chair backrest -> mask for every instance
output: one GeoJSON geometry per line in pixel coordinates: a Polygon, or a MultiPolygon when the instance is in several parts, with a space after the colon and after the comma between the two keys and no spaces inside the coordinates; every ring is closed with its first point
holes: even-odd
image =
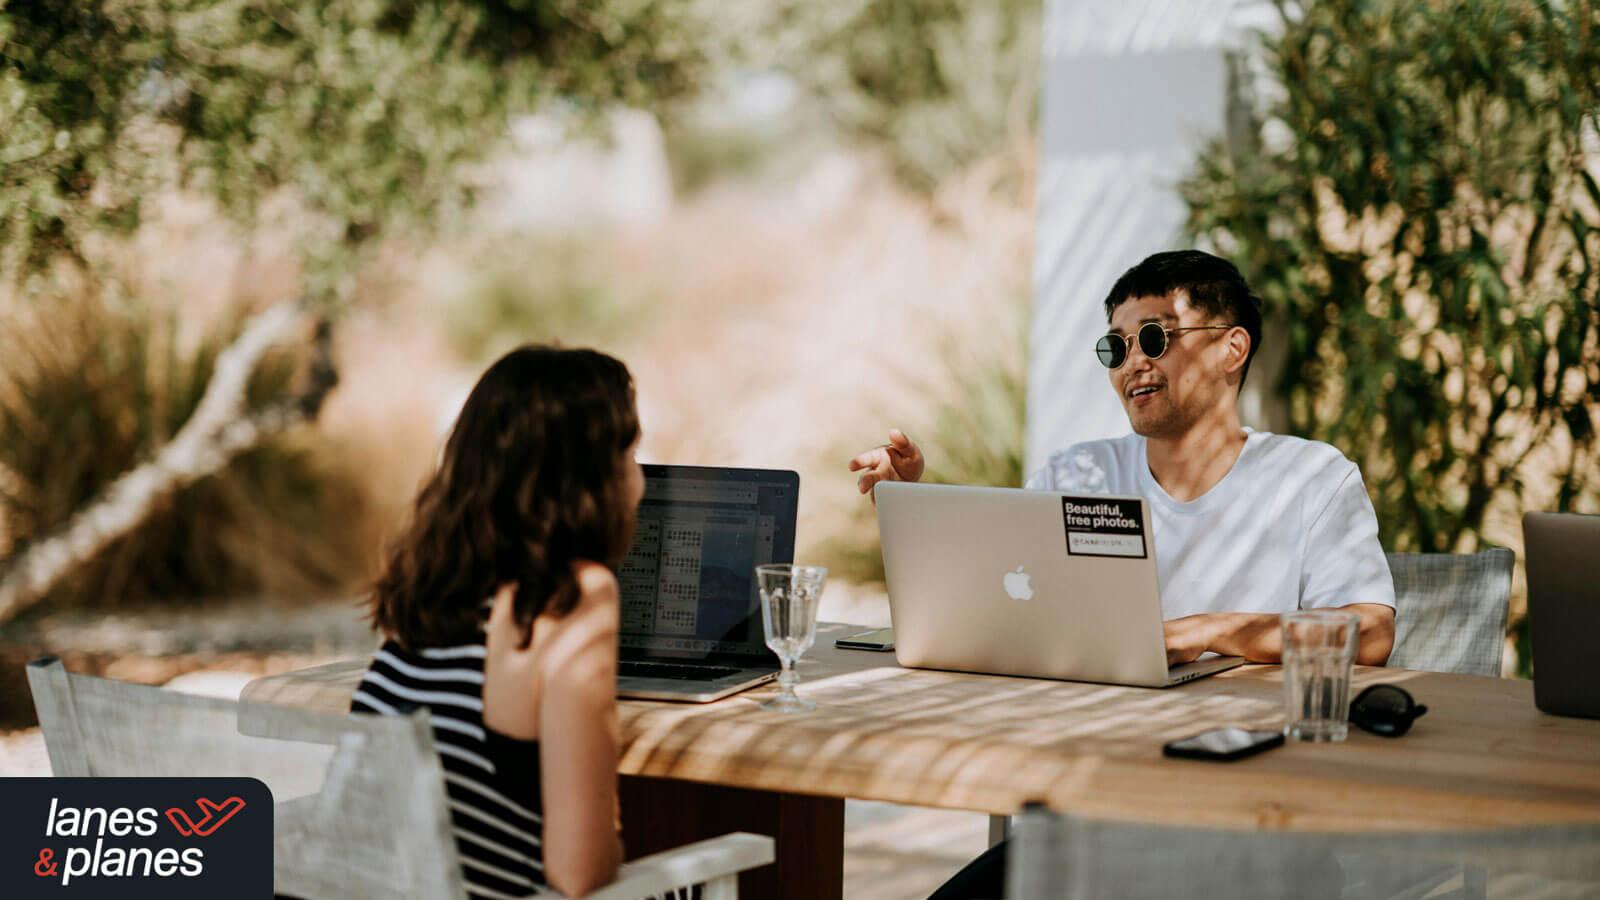
{"type": "Polygon", "coordinates": [[[245,775],[265,781],[277,802],[316,792],[320,787],[333,747],[251,737],[238,733],[238,702],[70,673],[56,658],[48,657],[28,663],[27,674],[53,774],[58,777],[120,776],[220,777],[245,775]]]}
{"type": "Polygon", "coordinates": [[[1387,554],[1396,594],[1396,640],[1388,665],[1428,671],[1493,676],[1500,674],[1515,554],[1507,548],[1494,548],[1471,554],[1387,554]]]}
{"type": "Polygon", "coordinates": [[[1562,826],[1492,831],[1365,834],[1231,830],[1090,820],[1031,808],[1019,815],[1008,857],[1007,900],[1052,900],[1112,897],[1130,900],[1179,896],[1221,896],[1251,900],[1275,898],[1433,898],[1593,897],[1600,893],[1600,826],[1562,826]]]}
{"type": "Polygon", "coordinates": [[[53,772],[58,776],[244,776],[262,779],[275,795],[274,867],[277,892],[311,900],[357,897],[465,899],[466,895],[450,823],[443,778],[426,709],[404,716],[331,715],[262,704],[248,704],[68,673],[57,659],[47,658],[29,664],[28,675],[53,772]],[[241,733],[240,721],[250,722],[249,734],[241,733]]]}

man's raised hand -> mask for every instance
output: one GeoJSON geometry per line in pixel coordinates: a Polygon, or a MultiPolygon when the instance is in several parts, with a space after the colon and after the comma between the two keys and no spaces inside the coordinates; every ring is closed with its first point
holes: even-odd
{"type": "Polygon", "coordinates": [[[900,429],[890,429],[889,434],[889,443],[864,452],[853,458],[850,463],[850,471],[861,473],[858,479],[858,490],[862,493],[870,493],[874,485],[881,481],[919,481],[924,471],[925,462],[921,452],[900,429]]]}

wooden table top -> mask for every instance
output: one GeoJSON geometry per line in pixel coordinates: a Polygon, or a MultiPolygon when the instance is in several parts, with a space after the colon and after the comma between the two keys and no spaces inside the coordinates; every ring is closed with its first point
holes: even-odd
{"type": "MultiPolygon", "coordinates": [[[[1342,744],[1295,744],[1232,763],[1167,759],[1160,754],[1163,742],[1225,725],[1276,728],[1281,724],[1281,670],[1276,666],[1250,666],[1161,690],[899,668],[890,654],[836,649],[832,640],[859,627],[825,623],[800,667],[801,693],[819,704],[814,713],[787,716],[758,709],[776,690],[766,686],[707,705],[620,700],[624,750],[618,771],[749,788],[1011,814],[1027,800],[1042,799],[1055,808],[1093,816],[1259,829],[1396,830],[1600,822],[1600,722],[1548,716],[1534,709],[1531,682],[1357,666],[1353,691],[1378,681],[1402,684],[1429,710],[1404,738],[1384,739],[1354,729],[1342,744]]],[[[343,713],[368,661],[359,659],[259,679],[246,686],[242,700],[343,713]]]]}

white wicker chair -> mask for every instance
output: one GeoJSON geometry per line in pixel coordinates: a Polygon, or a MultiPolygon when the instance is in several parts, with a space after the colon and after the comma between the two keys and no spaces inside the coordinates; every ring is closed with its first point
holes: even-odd
{"type": "Polygon", "coordinates": [[[1500,674],[1515,556],[1510,549],[1493,548],[1472,554],[1386,554],[1396,593],[1396,639],[1387,665],[1403,668],[1494,677],[1500,674]]]}
{"type": "MultiPolygon", "coordinates": [[[[450,826],[442,773],[425,709],[404,717],[336,716],[260,704],[249,704],[68,673],[57,659],[47,657],[29,664],[27,673],[54,776],[252,776],[266,783],[274,794],[274,867],[276,892],[310,900],[358,898],[467,898],[450,826]],[[250,720],[249,735],[240,732],[241,718],[250,720]]],[[[587,896],[595,900],[637,900],[699,885],[705,900],[736,899],[738,873],[774,861],[772,838],[737,832],[651,856],[624,865],[615,882],[587,896]]]]}

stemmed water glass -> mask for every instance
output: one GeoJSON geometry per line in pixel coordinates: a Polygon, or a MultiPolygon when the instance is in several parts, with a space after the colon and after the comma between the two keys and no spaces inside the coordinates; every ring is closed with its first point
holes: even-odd
{"type": "Polygon", "coordinates": [[[827,573],[824,567],[787,564],[769,564],[756,567],[766,644],[778,657],[782,668],[778,678],[779,694],[762,704],[762,708],[788,713],[815,710],[815,704],[798,696],[795,689],[799,679],[794,667],[801,656],[814,642],[819,601],[823,591],[827,573]]]}

